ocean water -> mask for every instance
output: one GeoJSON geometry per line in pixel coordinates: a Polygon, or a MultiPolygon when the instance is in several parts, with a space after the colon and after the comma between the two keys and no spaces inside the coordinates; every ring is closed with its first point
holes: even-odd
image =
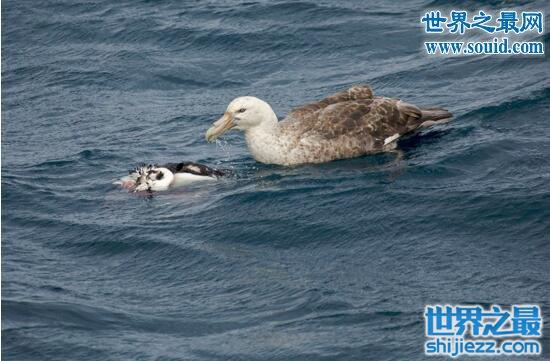
{"type": "MultiPolygon", "coordinates": [[[[420,18],[425,9],[455,7],[493,11],[512,7],[545,10],[545,1],[409,1],[144,1],[7,0],[2,2],[2,352],[7,360],[425,360],[423,306],[432,303],[498,304],[537,303],[550,316],[550,68],[547,57],[429,57],[423,54],[420,18]],[[456,115],[453,121],[400,141],[404,159],[383,155],[288,168],[258,164],[248,155],[242,134],[230,133],[218,145],[205,143],[204,132],[236,95],[255,95],[269,102],[281,118],[289,109],[359,83],[369,83],[377,94],[402,98],[414,104],[444,106],[456,115]],[[232,171],[232,175],[221,181],[143,197],[118,189],[110,183],[140,162],[171,162],[189,159],[232,171]]],[[[542,358],[550,358],[550,329],[545,325],[542,358]]],[[[548,47],[548,34],[540,37],[548,47]]]]}

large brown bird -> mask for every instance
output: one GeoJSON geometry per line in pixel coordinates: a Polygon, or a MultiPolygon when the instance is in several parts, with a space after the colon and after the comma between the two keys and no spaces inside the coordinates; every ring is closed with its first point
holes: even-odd
{"type": "Polygon", "coordinates": [[[233,100],[228,106],[222,117],[211,126],[206,133],[206,140],[211,141],[232,128],[241,130],[245,133],[246,141],[250,152],[257,161],[270,164],[291,165],[306,163],[319,163],[387,151],[395,149],[396,141],[402,136],[425,127],[446,122],[452,117],[451,113],[442,108],[421,108],[397,99],[382,97],[375,97],[370,87],[365,85],[355,86],[314,103],[302,106],[293,110],[280,123],[271,107],[264,101],[251,96],[239,97],[233,100]]]}

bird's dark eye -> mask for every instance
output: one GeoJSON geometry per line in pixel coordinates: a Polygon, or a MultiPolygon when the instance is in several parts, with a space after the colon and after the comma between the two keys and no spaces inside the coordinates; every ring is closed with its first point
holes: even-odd
{"type": "Polygon", "coordinates": [[[238,113],[242,113],[246,111],[246,109],[244,108],[242,108],[238,110],[238,113]]]}

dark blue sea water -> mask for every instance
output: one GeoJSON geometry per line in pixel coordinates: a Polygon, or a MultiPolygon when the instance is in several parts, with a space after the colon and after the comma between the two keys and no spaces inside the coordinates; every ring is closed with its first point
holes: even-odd
{"type": "MultiPolygon", "coordinates": [[[[545,10],[545,1],[454,1],[350,1],[52,1],[7,0],[2,2],[2,350],[7,360],[423,360],[425,303],[540,304],[550,325],[550,68],[547,57],[427,57],[422,51],[423,32],[418,20],[425,10],[438,7],[495,10],[512,7],[545,10]],[[254,95],[270,102],[281,117],[290,109],[357,83],[369,83],[377,94],[402,98],[414,104],[445,106],[457,115],[453,121],[399,142],[404,160],[385,155],[289,168],[261,165],[250,157],[241,134],[229,134],[221,145],[206,144],[203,133],[236,95],[254,95]],[[231,170],[234,175],[217,183],[198,185],[145,198],[118,189],[110,183],[140,162],[170,162],[188,159],[231,170]]],[[[548,359],[550,329],[546,326],[542,345],[548,359]]],[[[549,35],[540,36],[548,49],[549,35]]]]}

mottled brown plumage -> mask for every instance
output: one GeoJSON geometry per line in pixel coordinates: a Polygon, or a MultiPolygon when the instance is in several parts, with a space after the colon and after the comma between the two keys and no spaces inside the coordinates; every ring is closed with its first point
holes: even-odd
{"type": "Polygon", "coordinates": [[[310,154],[302,156],[306,162],[322,162],[335,159],[347,158],[390,150],[395,147],[395,142],[398,138],[419,128],[427,121],[435,122],[450,118],[451,114],[442,108],[432,108],[425,110],[397,99],[382,97],[374,97],[371,88],[365,85],[353,87],[343,92],[337,93],[320,101],[297,108],[290,112],[286,118],[278,124],[281,135],[294,135],[289,148],[295,153],[310,154]]]}
{"type": "Polygon", "coordinates": [[[294,109],[288,114],[286,119],[292,118],[297,119],[301,119],[308,115],[326,107],[329,105],[353,100],[364,99],[373,99],[373,93],[369,86],[364,85],[362,86],[355,86],[341,92],[332,95],[317,102],[305,105],[294,109]]]}

